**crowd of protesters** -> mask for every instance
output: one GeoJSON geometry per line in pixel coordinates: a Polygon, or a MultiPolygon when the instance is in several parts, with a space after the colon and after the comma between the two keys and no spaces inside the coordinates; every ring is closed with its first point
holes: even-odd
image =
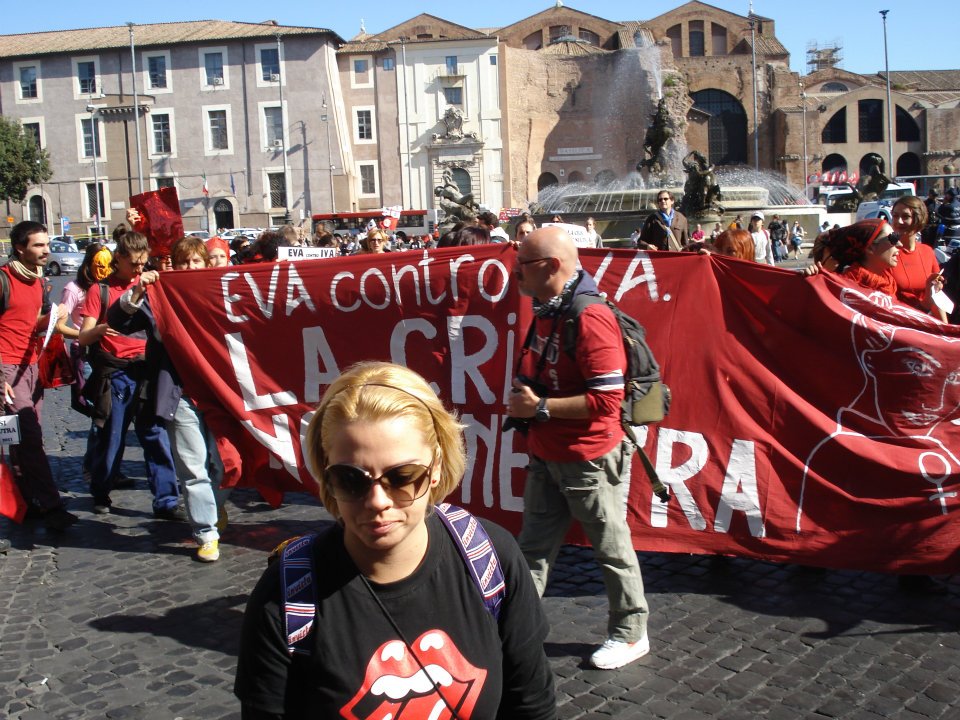
{"type": "MultiPolygon", "coordinates": [[[[521,216],[511,223],[512,239],[491,215],[473,223],[461,223],[440,234],[409,237],[373,226],[358,235],[340,238],[321,228],[309,239],[290,225],[261,233],[255,240],[182,237],[161,252],[142,234],[121,224],[114,233],[115,251],[95,242],[87,248],[75,280],[67,284],[57,305],[43,296],[43,271],[50,249],[45,227],[26,220],[13,228],[11,261],[1,271],[10,301],[0,312],[0,367],[6,409],[20,416],[21,442],[12,452],[17,484],[30,509],[52,532],[65,532],[78,519],[64,507],[44,453],[40,425],[43,390],[36,378],[38,338],[51,320],[69,344],[70,362],[76,373],[71,406],[92,419],[82,466],[97,515],[113,512],[112,491],[131,485],[120,469],[128,429],[132,424],[143,452],[154,517],[161,520],[187,522],[196,545],[195,560],[214,563],[220,556],[219,538],[226,523],[224,472],[215,437],[195,403],[184,393],[182,377],[167,353],[150,304],[150,289],[167,272],[278,260],[282,246],[313,245],[355,255],[509,242],[525,257],[515,271],[522,292],[534,298],[535,313],[546,323],[556,321],[542,311],[552,300],[596,289],[578,265],[574,241],[559,227],[538,230],[532,216],[521,216]]],[[[310,440],[331,511],[341,519],[340,539],[330,540],[331,552],[350,555],[373,582],[392,583],[414,575],[428,554],[422,542],[398,579],[383,563],[379,538],[357,515],[360,501],[415,508],[413,527],[419,542],[442,531],[421,512],[455,487],[462,469],[450,460],[462,444],[462,428],[440,408],[422,378],[403,375],[404,386],[386,392],[400,409],[393,415],[338,419],[336,426],[325,424],[321,412],[310,426],[310,440]],[[372,441],[363,424],[381,425],[386,438],[402,424],[398,449],[372,441]],[[413,411],[421,415],[413,442],[406,426],[413,411]],[[381,477],[375,479],[362,462],[371,459],[381,477]],[[356,423],[356,438],[343,429],[356,423]]],[[[894,203],[890,223],[881,218],[824,231],[817,237],[807,274],[834,272],[867,289],[882,291],[944,322],[949,321],[939,296],[949,282],[924,239],[930,213],[923,201],[909,196],[894,203]]],[[[685,218],[672,207],[672,196],[661,190],[653,220],[636,232],[636,247],[653,252],[688,251],[717,254],[772,265],[800,252],[803,232],[775,215],[768,230],[761,210],[724,228],[718,223],[708,236],[699,224],[689,237],[685,218]]],[[[528,511],[519,549],[492,526],[499,552],[511,557],[508,581],[523,600],[510,599],[528,619],[521,624],[539,645],[547,634],[536,596],[543,593],[549,567],[572,514],[590,531],[590,518],[553,490],[550,499],[567,513],[548,534],[528,511]],[[535,581],[516,571],[522,554],[535,581]]],[[[568,398],[538,397],[532,384],[517,385],[509,405],[511,418],[567,421],[568,436],[541,441],[546,459],[532,460],[529,479],[550,487],[554,475],[581,470],[593,457],[571,455],[574,448],[589,447],[596,430],[582,421],[582,409],[557,400],[579,399],[587,408],[595,394],[589,380],[568,398]]],[[[619,667],[649,652],[642,582],[638,566],[628,582],[608,583],[611,616],[608,641],[590,658],[596,668],[619,667]]],[[[340,402],[361,403],[364,395],[384,395],[391,375],[409,370],[377,366],[350,372],[328,390],[320,407],[328,408],[340,402]]],[[[519,646],[504,652],[539,678],[535,696],[521,683],[507,690],[538,709],[528,717],[553,717],[548,665],[542,652],[519,646]]],[[[242,693],[247,717],[268,717],[259,710],[285,711],[279,686],[267,684],[242,693]]],[[[598,317],[597,343],[615,349],[606,365],[588,368],[597,377],[608,378],[610,367],[623,362],[619,339],[606,317],[598,317]]],[[[261,600],[272,605],[270,627],[247,628],[248,641],[256,646],[282,620],[273,595],[281,589],[274,578],[261,600]]],[[[625,464],[621,436],[612,431],[602,453],[615,453],[603,474],[612,488],[625,464]]],[[[591,535],[605,569],[615,556],[591,535]]],[[[593,217],[585,229],[598,247],[603,245],[593,217]]],[[[256,668],[263,659],[252,646],[245,662],[256,668]]],[[[272,655],[279,658],[288,649],[273,641],[272,655]]],[[[143,219],[132,209],[127,220],[135,228],[143,219]]],[[[620,497],[609,492],[610,517],[620,497]]],[[[285,674],[299,672],[294,665],[280,663],[285,674]]]]}

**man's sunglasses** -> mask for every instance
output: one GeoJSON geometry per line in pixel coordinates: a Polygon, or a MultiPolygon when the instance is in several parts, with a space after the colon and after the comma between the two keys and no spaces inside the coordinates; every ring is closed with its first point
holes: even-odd
{"type": "Polygon", "coordinates": [[[402,505],[411,503],[426,494],[435,461],[435,456],[429,466],[413,463],[408,463],[389,468],[379,477],[375,478],[367,470],[351,464],[341,463],[328,466],[325,470],[326,477],[335,498],[338,502],[358,502],[365,499],[375,483],[379,483],[394,503],[402,505]]]}

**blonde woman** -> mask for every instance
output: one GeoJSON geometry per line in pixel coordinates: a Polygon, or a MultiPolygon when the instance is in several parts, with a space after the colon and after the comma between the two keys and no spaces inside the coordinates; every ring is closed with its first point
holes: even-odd
{"type": "Polygon", "coordinates": [[[530,573],[511,535],[494,524],[482,521],[503,571],[505,591],[497,620],[487,606],[435,504],[457,488],[466,466],[462,425],[444,407],[424,379],[406,367],[370,361],[352,367],[327,389],[308,428],[303,448],[319,486],[320,499],[338,522],[317,535],[302,564],[323,570],[310,573],[316,589],[306,645],[290,651],[281,587],[281,562],[269,565],[246,606],[234,693],[242,700],[242,718],[371,717],[556,718],[553,676],[542,647],[548,628],[530,573]]]}

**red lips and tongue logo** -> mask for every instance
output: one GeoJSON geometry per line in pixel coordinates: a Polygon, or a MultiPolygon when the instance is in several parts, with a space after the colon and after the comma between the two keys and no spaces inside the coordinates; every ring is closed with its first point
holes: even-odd
{"type": "Polygon", "coordinates": [[[368,663],[363,683],[355,695],[341,710],[342,717],[352,720],[384,719],[397,720],[448,720],[454,717],[449,708],[454,709],[458,718],[469,720],[482,689],[487,672],[470,664],[446,633],[441,630],[427,630],[411,644],[420,664],[412,655],[403,642],[396,640],[387,641],[377,649],[368,663]]]}

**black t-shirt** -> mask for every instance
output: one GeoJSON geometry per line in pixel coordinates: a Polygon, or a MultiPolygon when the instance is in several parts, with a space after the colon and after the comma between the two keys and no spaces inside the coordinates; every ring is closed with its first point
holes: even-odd
{"type": "MultiPolygon", "coordinates": [[[[279,561],[267,568],[251,596],[246,609],[234,692],[245,707],[290,718],[348,718],[387,717],[402,720],[436,717],[452,717],[366,586],[343,544],[343,529],[337,526],[319,537],[314,546],[314,567],[319,569],[313,655],[288,655],[283,629],[279,561]]],[[[506,583],[506,592],[498,623],[486,608],[451,537],[435,515],[428,518],[429,544],[425,559],[412,575],[398,582],[371,587],[405,637],[435,680],[441,676],[444,695],[462,720],[502,718],[556,718],[553,675],[542,647],[549,628],[527,567],[512,536],[497,525],[483,521],[499,556],[506,583]]]]}

